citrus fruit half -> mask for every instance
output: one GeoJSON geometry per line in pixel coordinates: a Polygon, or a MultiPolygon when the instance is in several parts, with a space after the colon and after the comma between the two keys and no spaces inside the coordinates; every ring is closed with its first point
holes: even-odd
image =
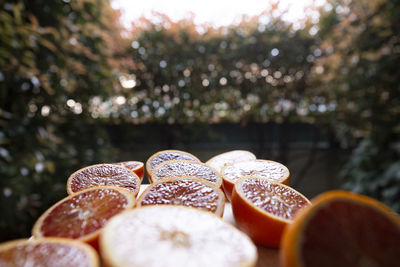
{"type": "Polygon", "coordinates": [[[65,198],[56,203],[41,215],[34,225],[32,232],[33,236],[37,238],[44,237],[61,237],[75,239],[89,243],[96,248],[100,230],[110,218],[119,213],[135,206],[136,202],[134,195],[126,189],[114,186],[99,186],[80,191],[65,198]]]}
{"type": "Polygon", "coordinates": [[[255,266],[257,258],[257,250],[249,237],[213,214],[188,207],[168,205],[150,206],[138,208],[114,217],[106,226],[100,237],[100,250],[106,265],[115,267],[124,266],[135,266],[192,267],[217,266],[221,267],[250,266],[255,266]]]}
{"type": "Polygon", "coordinates": [[[256,177],[248,176],[241,179],[235,184],[231,201],[233,214],[238,227],[249,235],[255,243],[260,245],[278,248],[282,233],[286,225],[290,224],[295,213],[304,207],[310,204],[309,200],[291,187],[278,183],[262,177],[256,177]]]}
{"type": "Polygon", "coordinates": [[[289,180],[290,174],[288,168],[282,164],[274,161],[259,159],[254,160],[244,161],[234,163],[226,166],[222,169],[221,173],[223,180],[223,187],[226,195],[228,199],[231,199],[233,189],[235,182],[239,180],[242,176],[257,176],[267,178],[272,181],[281,183],[285,184],[289,184],[289,180]]]}
{"type": "Polygon", "coordinates": [[[312,200],[312,205],[305,208],[296,215],[291,225],[286,228],[283,235],[280,254],[281,266],[302,267],[324,266],[328,267],[335,266],[347,267],[362,266],[377,266],[392,267],[399,266],[400,244],[400,217],[380,202],[368,197],[344,191],[331,191],[321,194],[312,200]]]}
{"type": "Polygon", "coordinates": [[[82,168],[71,174],[67,181],[67,190],[68,194],[72,194],[87,188],[98,186],[111,185],[119,186],[124,188],[132,192],[135,196],[138,194],[140,187],[140,178],[136,174],[132,172],[128,169],[124,167],[112,164],[97,164],[82,168]]]}
{"type": "Polygon", "coordinates": [[[165,161],[172,160],[180,159],[194,161],[200,162],[200,160],[195,156],[187,152],[178,150],[165,150],[152,154],[154,155],[150,156],[146,162],[146,170],[147,176],[151,181],[152,171],[155,166],[165,161]]]}
{"type": "Polygon", "coordinates": [[[129,169],[129,170],[134,172],[140,179],[141,183],[142,182],[144,175],[144,163],[139,161],[122,161],[124,162],[113,163],[113,164],[122,166],[129,169]]]}
{"type": "Polygon", "coordinates": [[[221,176],[219,172],[203,163],[199,162],[184,160],[172,160],[170,161],[166,161],[158,165],[153,169],[151,178],[152,182],[171,177],[195,177],[203,179],[208,181],[214,184],[219,188],[222,184],[222,180],[221,176]]]}
{"type": "Polygon", "coordinates": [[[10,241],[0,244],[0,266],[7,267],[25,267],[30,266],[53,267],[67,267],[71,266],[82,267],[96,267],[100,266],[98,256],[95,250],[90,246],[84,243],[77,241],[64,238],[43,238],[39,239],[22,239],[10,241]]]}
{"type": "Polygon", "coordinates": [[[174,177],[163,179],[152,184],[142,193],[138,200],[137,207],[149,205],[179,205],[188,206],[208,211],[222,217],[225,203],[225,197],[223,192],[216,186],[200,178],[184,177],[174,177]]]}
{"type": "Polygon", "coordinates": [[[256,159],[256,156],[252,153],[248,151],[244,150],[232,150],[234,151],[230,151],[219,154],[209,159],[206,163],[209,166],[214,168],[219,172],[221,172],[222,168],[230,164],[237,162],[243,161],[252,160],[256,159]]]}

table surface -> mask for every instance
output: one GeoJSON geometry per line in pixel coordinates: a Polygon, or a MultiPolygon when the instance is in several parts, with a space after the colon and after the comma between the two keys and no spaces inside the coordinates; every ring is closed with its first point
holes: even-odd
{"type": "MultiPolygon", "coordinates": [[[[278,267],[279,265],[279,251],[278,249],[274,249],[261,246],[257,246],[258,256],[257,267],[278,267]]],[[[233,225],[236,226],[232,211],[231,205],[229,202],[225,204],[223,219],[233,225]]],[[[140,189],[139,195],[146,189],[148,185],[147,184],[143,184],[140,189]]]]}

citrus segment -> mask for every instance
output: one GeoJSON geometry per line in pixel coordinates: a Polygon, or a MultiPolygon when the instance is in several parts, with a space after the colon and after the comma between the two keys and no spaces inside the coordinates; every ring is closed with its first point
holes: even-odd
{"type": "Polygon", "coordinates": [[[154,167],[161,163],[165,161],[172,160],[180,159],[194,161],[200,162],[200,160],[195,156],[187,152],[178,150],[164,150],[156,153],[149,157],[149,158],[146,162],[146,170],[147,176],[150,180],[152,175],[152,169],[153,171],[154,167]]]}
{"type": "Polygon", "coordinates": [[[161,180],[150,185],[143,193],[138,200],[138,207],[149,205],[180,205],[193,207],[215,213],[216,215],[223,216],[225,201],[224,193],[214,185],[208,182],[198,178],[174,177],[176,178],[169,178],[161,180]]]}
{"type": "Polygon", "coordinates": [[[398,215],[379,202],[368,197],[344,191],[332,191],[320,195],[312,200],[312,205],[304,209],[297,214],[292,224],[288,226],[283,235],[280,255],[282,266],[302,266],[306,267],[321,266],[341,266],[345,267],[356,266],[379,266],[392,267],[399,266],[398,254],[400,256],[400,219],[398,215]]]}
{"type": "Polygon", "coordinates": [[[238,227],[249,235],[256,244],[272,247],[279,247],[281,237],[284,227],[291,222],[295,213],[310,203],[307,198],[292,188],[282,184],[273,182],[265,178],[248,176],[250,177],[244,177],[235,184],[232,197],[232,208],[234,217],[238,227]]]}
{"type": "Polygon", "coordinates": [[[290,175],[288,168],[282,164],[274,161],[258,159],[257,160],[243,161],[234,163],[226,166],[222,169],[221,173],[223,180],[223,187],[225,192],[228,199],[230,199],[232,195],[232,191],[235,183],[237,181],[244,176],[257,176],[267,178],[275,182],[286,184],[288,184],[290,175]]]}
{"type": "Polygon", "coordinates": [[[184,160],[173,160],[169,161],[166,161],[158,165],[153,169],[151,178],[152,182],[171,177],[195,177],[199,178],[204,179],[214,184],[219,188],[222,184],[222,179],[219,173],[214,169],[210,167],[203,163],[199,162],[184,160]]]}
{"type": "Polygon", "coordinates": [[[77,192],[91,187],[109,185],[113,185],[117,186],[122,187],[132,192],[135,196],[138,194],[140,187],[140,178],[136,174],[132,172],[128,169],[124,167],[112,164],[96,164],[80,169],[72,174],[68,179],[67,184],[67,190],[68,194],[76,193],[77,192]]]}
{"type": "Polygon", "coordinates": [[[144,175],[144,163],[139,161],[123,161],[125,162],[112,163],[116,165],[122,166],[129,169],[129,170],[133,172],[139,177],[141,182],[142,182],[144,175]]]}
{"type": "Polygon", "coordinates": [[[99,261],[98,256],[95,250],[87,244],[68,239],[58,238],[43,238],[41,239],[23,239],[11,241],[0,244],[0,266],[26,267],[29,266],[54,267],[67,267],[71,266],[82,267],[95,267],[99,266],[99,261]]]}
{"type": "Polygon", "coordinates": [[[251,160],[255,160],[256,156],[252,153],[248,151],[242,150],[232,150],[234,151],[230,151],[223,153],[219,154],[213,157],[206,162],[207,165],[214,168],[219,172],[221,172],[222,168],[233,163],[243,161],[251,160]]]}
{"type": "Polygon", "coordinates": [[[122,188],[114,186],[103,186],[86,189],[71,195],[59,201],[42,214],[34,225],[32,232],[34,237],[62,237],[76,239],[89,243],[96,247],[97,238],[100,230],[111,217],[127,209],[134,207],[136,202],[133,194],[122,188]]]}
{"type": "Polygon", "coordinates": [[[161,205],[138,208],[114,217],[107,225],[101,235],[100,242],[101,253],[107,266],[149,266],[178,267],[217,266],[221,267],[250,266],[255,266],[257,255],[256,247],[247,236],[220,218],[210,213],[191,208],[180,206],[161,205]]]}

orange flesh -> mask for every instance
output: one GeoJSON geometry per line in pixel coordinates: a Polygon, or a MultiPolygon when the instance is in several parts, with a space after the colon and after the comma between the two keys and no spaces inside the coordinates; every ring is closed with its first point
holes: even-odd
{"type": "Polygon", "coordinates": [[[123,162],[114,163],[115,165],[119,165],[124,167],[127,168],[132,171],[142,180],[144,176],[144,166],[143,162],[137,161],[127,161],[123,162]]]}
{"type": "Polygon", "coordinates": [[[277,162],[264,160],[252,160],[248,161],[238,162],[231,165],[226,166],[222,171],[223,178],[233,183],[235,183],[240,178],[244,176],[259,176],[264,177],[277,182],[281,182],[286,180],[289,176],[289,172],[287,168],[283,165],[277,162]]]}
{"type": "Polygon", "coordinates": [[[245,234],[211,213],[180,206],[173,206],[162,205],[141,207],[114,217],[107,225],[101,235],[100,240],[101,253],[107,266],[147,266],[202,267],[206,266],[247,267],[255,266],[257,256],[256,248],[245,234]]]}
{"type": "Polygon", "coordinates": [[[114,164],[122,166],[127,168],[131,170],[133,170],[143,165],[143,163],[142,162],[134,161],[128,161],[124,162],[114,163],[114,164]]]}
{"type": "Polygon", "coordinates": [[[241,161],[254,160],[256,159],[256,156],[252,153],[248,151],[240,150],[234,150],[232,151],[226,152],[213,157],[206,162],[206,164],[214,168],[218,171],[221,172],[222,168],[230,164],[241,161]]]}
{"type": "Polygon", "coordinates": [[[0,249],[0,266],[56,266],[60,267],[75,266],[79,267],[90,266],[97,266],[91,262],[91,259],[83,249],[73,245],[51,242],[43,242],[39,243],[26,241],[28,242],[21,243],[4,250],[0,249]]]}
{"type": "Polygon", "coordinates": [[[214,213],[222,213],[221,210],[224,204],[224,198],[222,192],[219,192],[217,188],[213,188],[212,186],[198,180],[186,178],[180,178],[176,179],[170,179],[158,182],[150,186],[150,187],[140,199],[138,205],[139,206],[162,204],[180,205],[193,207],[213,212],[214,213]]]}
{"type": "Polygon", "coordinates": [[[74,193],[90,187],[109,185],[113,185],[122,187],[130,191],[135,194],[137,194],[139,189],[140,183],[139,177],[127,169],[117,165],[109,164],[99,164],[84,168],[72,174],[68,181],[69,189],[69,193],[74,193]]]}
{"type": "Polygon", "coordinates": [[[76,239],[90,234],[103,227],[108,220],[108,219],[126,209],[128,202],[127,198],[116,190],[108,189],[98,189],[80,193],[59,203],[55,208],[50,211],[44,219],[41,225],[40,230],[43,236],[51,236],[64,237],[76,239]]]}
{"type": "Polygon", "coordinates": [[[164,153],[161,153],[152,158],[150,162],[149,161],[150,173],[154,168],[154,167],[165,161],[181,159],[182,160],[199,161],[197,158],[189,154],[173,151],[168,151],[164,153]]]}
{"type": "Polygon", "coordinates": [[[399,266],[398,255],[400,255],[400,227],[377,210],[366,205],[351,201],[341,199],[332,201],[314,212],[305,227],[303,235],[299,242],[301,242],[300,258],[303,259],[304,266],[311,267],[315,267],[323,265],[328,267],[333,266],[341,266],[345,267],[349,266],[399,266]]]}
{"type": "Polygon", "coordinates": [[[304,206],[309,204],[308,200],[294,191],[290,190],[290,188],[278,184],[272,183],[264,179],[248,178],[241,183],[240,190],[247,200],[257,207],[269,213],[286,220],[291,220],[296,212],[304,206]]]}
{"type": "Polygon", "coordinates": [[[153,170],[152,177],[153,182],[159,180],[170,177],[183,176],[187,176],[201,178],[206,180],[218,186],[223,182],[218,173],[206,165],[202,163],[192,161],[180,160],[169,161],[162,163],[153,170]]]}

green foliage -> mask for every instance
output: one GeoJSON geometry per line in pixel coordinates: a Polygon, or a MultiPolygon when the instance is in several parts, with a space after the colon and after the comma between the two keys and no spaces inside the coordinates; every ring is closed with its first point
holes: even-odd
{"type": "Polygon", "coordinates": [[[396,211],[400,211],[400,159],[400,142],[393,142],[389,139],[381,136],[381,140],[376,140],[366,139],[361,142],[354,151],[349,162],[345,167],[342,174],[346,179],[344,186],[345,189],[371,196],[382,201],[387,205],[396,211]]]}
{"type": "MultiPolygon", "coordinates": [[[[170,123],[183,123],[204,122],[208,123],[229,122],[237,122],[246,123],[250,121],[262,122],[275,121],[314,121],[318,110],[309,110],[309,105],[315,101],[308,96],[312,93],[307,87],[311,68],[319,49],[315,38],[304,31],[294,31],[290,24],[277,19],[264,23],[261,18],[271,14],[264,14],[240,25],[219,29],[207,28],[199,33],[198,27],[190,21],[182,21],[175,23],[160,15],[159,22],[141,21],[128,53],[133,63],[122,78],[134,80],[134,88],[125,90],[124,96],[128,100],[124,103],[116,106],[114,114],[96,112],[100,116],[116,116],[135,123],[166,121],[170,123]],[[170,25],[166,29],[161,25],[170,25]]],[[[98,109],[105,103],[99,102],[98,109]]]]}
{"type": "Polygon", "coordinates": [[[94,95],[109,95],[117,84],[113,72],[114,66],[112,62],[113,45],[110,40],[117,39],[118,31],[112,20],[113,13],[107,1],[46,1],[4,1],[0,13],[0,95],[0,188],[0,238],[5,239],[17,236],[27,236],[35,218],[45,209],[65,195],[65,180],[72,171],[87,164],[102,162],[112,157],[107,142],[107,136],[102,128],[93,123],[88,106],[89,99],[94,95]]]}
{"type": "Polygon", "coordinates": [[[343,174],[346,188],[369,195],[386,203],[399,212],[400,208],[400,199],[397,194],[400,190],[399,175],[399,160],[398,145],[400,141],[400,68],[400,1],[334,1],[332,5],[332,11],[324,15],[321,21],[326,56],[320,59],[317,65],[326,71],[320,75],[318,83],[320,87],[329,92],[329,97],[337,106],[332,119],[339,138],[344,146],[351,147],[358,144],[343,174]]]}

